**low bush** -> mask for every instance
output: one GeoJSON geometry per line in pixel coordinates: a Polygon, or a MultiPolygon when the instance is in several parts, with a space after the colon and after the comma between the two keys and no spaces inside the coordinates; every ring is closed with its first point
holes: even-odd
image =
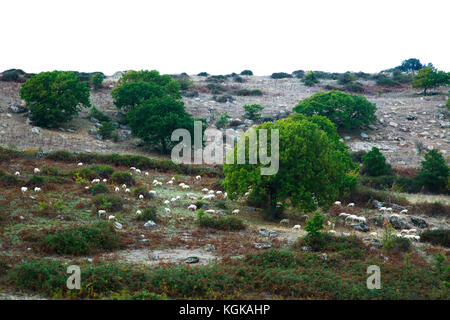
{"type": "Polygon", "coordinates": [[[438,230],[427,230],[420,234],[420,241],[423,242],[428,242],[434,245],[440,245],[449,248],[450,246],[450,230],[440,229],[436,229],[438,230]]]}
{"type": "Polygon", "coordinates": [[[122,198],[116,195],[106,194],[98,194],[92,201],[94,207],[96,211],[101,210],[105,210],[111,212],[113,212],[121,210],[123,206],[123,202],[122,198]]]}
{"type": "Polygon", "coordinates": [[[155,222],[159,221],[158,220],[157,211],[155,207],[148,207],[143,210],[142,214],[136,216],[136,219],[139,221],[147,221],[151,220],[155,222]]]}
{"type": "Polygon", "coordinates": [[[245,225],[242,219],[233,216],[217,217],[210,217],[204,214],[203,210],[199,210],[198,215],[198,222],[199,226],[228,231],[241,230],[245,229],[245,225]]]}
{"type": "Polygon", "coordinates": [[[114,172],[114,168],[111,166],[98,164],[100,165],[94,165],[79,169],[75,170],[69,173],[73,176],[77,173],[78,173],[80,177],[91,180],[92,179],[100,178],[107,179],[105,178],[110,178],[114,172]]]}
{"type": "Polygon", "coordinates": [[[111,121],[104,121],[106,122],[102,122],[98,130],[99,135],[103,138],[101,139],[108,139],[112,137],[115,130],[116,129],[114,125],[111,121]]]}
{"type": "Polygon", "coordinates": [[[292,75],[284,72],[279,72],[277,73],[273,73],[271,76],[272,79],[279,79],[288,78],[292,78],[292,75]]]}
{"type": "Polygon", "coordinates": [[[252,76],[253,74],[254,73],[250,70],[244,70],[239,74],[241,75],[248,76],[252,76]]]}
{"type": "Polygon", "coordinates": [[[380,152],[378,148],[374,147],[367,154],[362,157],[363,171],[371,176],[379,176],[387,174],[391,171],[390,167],[386,162],[384,155],[380,152]]]}
{"type": "Polygon", "coordinates": [[[134,185],[135,184],[134,179],[130,172],[126,171],[115,171],[111,176],[112,183],[113,182],[119,184],[125,184],[128,186],[134,185]]]}
{"type": "Polygon", "coordinates": [[[83,255],[95,253],[105,250],[107,251],[120,248],[121,240],[120,236],[114,229],[110,223],[104,221],[84,226],[76,226],[66,229],[53,232],[42,237],[37,244],[38,248],[46,252],[60,254],[83,255]]]}
{"type": "Polygon", "coordinates": [[[239,96],[260,96],[264,93],[261,90],[257,89],[252,90],[248,89],[241,89],[234,92],[234,93],[239,96]]]}
{"type": "Polygon", "coordinates": [[[94,196],[100,194],[104,194],[109,193],[109,190],[107,186],[103,184],[96,184],[91,186],[90,186],[89,190],[92,195],[94,196]]]}

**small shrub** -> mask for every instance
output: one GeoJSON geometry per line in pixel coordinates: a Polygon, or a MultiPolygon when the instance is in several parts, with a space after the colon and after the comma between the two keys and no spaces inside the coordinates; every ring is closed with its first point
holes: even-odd
{"type": "Polygon", "coordinates": [[[206,72],[201,72],[197,74],[197,76],[206,77],[207,77],[210,75],[206,72]]]}
{"type": "Polygon", "coordinates": [[[71,228],[54,232],[43,237],[38,242],[38,247],[43,251],[52,253],[63,254],[83,255],[98,252],[102,249],[105,250],[111,250],[120,248],[121,239],[110,223],[104,221],[85,226],[75,226],[71,228]]]}
{"type": "Polygon", "coordinates": [[[97,72],[93,74],[91,78],[91,83],[94,88],[95,89],[99,89],[102,87],[103,83],[105,77],[103,73],[99,72],[97,72]]]}
{"type": "Polygon", "coordinates": [[[436,230],[427,230],[423,232],[420,236],[420,241],[423,242],[429,242],[433,244],[434,245],[440,245],[449,248],[450,246],[450,230],[438,229],[436,230]]]}
{"type": "Polygon", "coordinates": [[[99,135],[104,139],[108,139],[112,137],[114,130],[115,132],[115,127],[113,123],[110,121],[106,121],[108,122],[102,122],[101,125],[98,130],[99,135]]]}
{"type": "Polygon", "coordinates": [[[302,242],[311,247],[313,251],[319,251],[324,247],[325,243],[325,236],[319,231],[323,228],[324,216],[316,212],[312,219],[308,219],[306,224],[305,230],[309,232],[307,234],[302,240],[302,242]]]}
{"type": "Polygon", "coordinates": [[[198,215],[198,222],[199,226],[222,230],[230,231],[237,230],[241,230],[245,229],[245,225],[242,219],[233,216],[217,217],[210,217],[204,214],[203,210],[199,210],[198,215]]]}
{"type": "Polygon", "coordinates": [[[31,179],[28,181],[27,186],[31,186],[35,187],[36,186],[41,187],[47,184],[47,180],[44,176],[38,175],[33,175],[31,179]]]}
{"type": "Polygon", "coordinates": [[[99,210],[104,210],[108,211],[113,212],[121,210],[123,206],[123,202],[122,198],[116,195],[106,194],[99,194],[92,200],[95,210],[96,208],[96,212],[99,210]]]}
{"type": "Polygon", "coordinates": [[[423,184],[429,191],[434,192],[448,192],[447,185],[449,181],[450,174],[450,170],[442,154],[434,149],[425,154],[425,159],[422,163],[421,168],[419,174],[419,178],[423,184]]]}
{"type": "Polygon", "coordinates": [[[253,76],[253,72],[250,70],[243,70],[240,74],[240,75],[249,76],[253,76]]]}
{"type": "Polygon", "coordinates": [[[380,152],[378,148],[374,147],[367,154],[362,157],[363,168],[364,172],[365,172],[371,176],[380,176],[387,173],[389,170],[384,155],[380,152]]]}
{"type": "Polygon", "coordinates": [[[71,172],[73,176],[77,173],[78,173],[80,177],[87,179],[106,178],[110,178],[114,172],[114,168],[112,166],[99,164],[98,165],[94,165],[84,168],[73,171],[75,172],[71,172]]]}
{"type": "Polygon", "coordinates": [[[303,70],[297,70],[293,72],[292,71],[292,75],[296,78],[300,79],[304,77],[305,73],[305,71],[303,70]]]}
{"type": "Polygon", "coordinates": [[[148,207],[150,208],[145,208],[143,212],[135,218],[140,221],[146,221],[151,220],[155,222],[157,222],[158,221],[157,212],[156,208],[152,207],[148,207]]]}
{"type": "Polygon", "coordinates": [[[125,184],[128,186],[134,185],[134,179],[131,174],[130,172],[124,171],[116,171],[118,172],[114,172],[111,176],[111,180],[115,183],[120,184],[125,184]]]}
{"type": "Polygon", "coordinates": [[[314,86],[319,83],[319,79],[316,74],[316,73],[312,71],[308,71],[304,76],[302,79],[303,83],[307,86],[311,87],[314,86]]]}
{"type": "Polygon", "coordinates": [[[288,78],[292,78],[292,75],[284,72],[279,72],[277,73],[273,73],[271,76],[272,79],[279,79],[288,78]]]}
{"type": "Polygon", "coordinates": [[[103,184],[95,184],[97,185],[92,185],[89,189],[90,193],[94,196],[100,194],[102,194],[109,193],[109,189],[103,184]]]}
{"type": "Polygon", "coordinates": [[[226,113],[222,113],[219,118],[216,122],[216,127],[219,129],[228,127],[228,126],[230,122],[231,117],[225,112],[226,113]]]}
{"type": "Polygon", "coordinates": [[[261,114],[260,112],[265,108],[260,105],[256,104],[252,104],[254,105],[244,105],[243,107],[245,111],[244,116],[247,119],[255,121],[260,119],[261,118],[261,114]]]}

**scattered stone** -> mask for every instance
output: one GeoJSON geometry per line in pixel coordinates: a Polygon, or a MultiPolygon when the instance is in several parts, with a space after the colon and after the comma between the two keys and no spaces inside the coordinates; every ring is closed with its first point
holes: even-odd
{"type": "Polygon", "coordinates": [[[216,249],[216,247],[212,244],[208,244],[205,246],[205,250],[209,252],[211,251],[215,251],[216,249]]]}
{"type": "Polygon", "coordinates": [[[390,124],[389,125],[395,128],[399,127],[398,126],[398,124],[392,121],[388,123],[390,124]]]}
{"type": "Polygon", "coordinates": [[[288,225],[290,223],[289,219],[282,219],[280,222],[281,225],[288,225]]]}
{"type": "Polygon", "coordinates": [[[398,230],[401,229],[409,229],[409,227],[407,223],[401,218],[395,216],[391,216],[390,218],[389,216],[389,221],[394,228],[398,230]]]}
{"type": "Polygon", "coordinates": [[[361,132],[361,134],[360,134],[362,139],[365,140],[370,140],[370,136],[363,132],[361,132]]]}
{"type": "Polygon", "coordinates": [[[10,105],[9,108],[13,113],[23,113],[27,111],[27,109],[22,106],[10,105]]]}
{"type": "Polygon", "coordinates": [[[255,243],[255,247],[258,249],[267,249],[272,247],[273,246],[269,243],[255,243]]]}
{"type": "Polygon", "coordinates": [[[416,120],[417,120],[417,116],[410,114],[407,115],[407,120],[411,121],[416,120]]]}
{"type": "Polygon", "coordinates": [[[156,223],[154,221],[150,220],[148,221],[144,224],[144,228],[154,228],[156,227],[156,223]]]}
{"type": "Polygon", "coordinates": [[[197,263],[201,260],[199,258],[195,256],[192,256],[187,258],[184,261],[187,263],[192,264],[197,263]]]}
{"type": "Polygon", "coordinates": [[[412,224],[416,227],[422,228],[427,228],[428,226],[427,222],[424,219],[416,217],[410,217],[410,220],[412,224]]]}
{"type": "Polygon", "coordinates": [[[367,127],[371,130],[377,130],[378,129],[375,125],[371,124],[370,123],[367,127]]]}
{"type": "Polygon", "coordinates": [[[368,232],[370,229],[368,225],[364,222],[361,222],[357,224],[353,224],[352,226],[355,230],[363,232],[368,232]]]}

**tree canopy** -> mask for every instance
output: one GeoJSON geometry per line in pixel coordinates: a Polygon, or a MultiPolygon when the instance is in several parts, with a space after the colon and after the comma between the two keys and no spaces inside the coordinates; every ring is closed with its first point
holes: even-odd
{"type": "Polygon", "coordinates": [[[54,71],[52,72],[43,72],[33,76],[24,83],[20,91],[21,98],[25,100],[30,113],[30,118],[36,125],[44,127],[55,127],[63,123],[71,120],[80,111],[82,107],[90,107],[89,95],[90,97],[89,89],[86,83],[80,81],[79,77],[73,72],[54,71]]]}
{"type": "Polygon", "coordinates": [[[423,94],[426,95],[428,89],[436,88],[436,87],[448,85],[450,81],[450,75],[443,71],[439,71],[432,66],[428,66],[419,70],[417,74],[413,79],[412,86],[414,88],[424,88],[423,94]]]}
{"type": "Polygon", "coordinates": [[[376,105],[368,101],[364,96],[345,93],[343,92],[334,90],[329,92],[319,92],[299,102],[293,109],[295,112],[304,114],[310,116],[315,114],[324,116],[328,118],[340,128],[349,129],[353,129],[358,127],[363,124],[373,123],[376,119],[375,113],[376,109],[376,105]]]}
{"type": "MultiPolygon", "coordinates": [[[[328,206],[342,193],[344,193],[356,184],[356,166],[352,161],[345,145],[340,141],[334,125],[327,119],[319,116],[307,117],[300,115],[295,115],[272,123],[266,122],[256,128],[256,134],[259,138],[261,129],[268,129],[267,137],[269,141],[267,142],[268,154],[271,154],[271,137],[270,130],[279,129],[279,171],[273,175],[261,175],[260,169],[266,165],[260,163],[256,164],[229,164],[224,165],[225,178],[223,183],[231,198],[248,192],[262,194],[272,220],[277,217],[276,209],[278,201],[282,203],[288,200],[294,206],[302,210],[309,211],[315,210],[319,206],[328,206]]],[[[246,159],[250,157],[250,150],[246,147],[246,159]]],[[[237,147],[233,151],[236,158],[237,147]]],[[[259,139],[257,149],[259,149],[259,139]]]]}

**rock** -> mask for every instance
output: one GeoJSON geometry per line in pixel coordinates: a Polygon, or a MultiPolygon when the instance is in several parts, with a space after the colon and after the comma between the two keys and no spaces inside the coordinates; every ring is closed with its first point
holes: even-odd
{"type": "Polygon", "coordinates": [[[415,115],[409,114],[407,116],[407,120],[411,121],[416,120],[417,120],[417,117],[415,115]]]}
{"type": "Polygon", "coordinates": [[[401,229],[409,229],[409,227],[407,223],[401,218],[395,216],[391,216],[388,221],[389,221],[394,228],[398,230],[401,229]]]}
{"type": "Polygon", "coordinates": [[[365,140],[370,140],[370,136],[363,132],[361,132],[361,134],[360,134],[362,139],[365,140]]]}
{"type": "Polygon", "coordinates": [[[216,249],[216,247],[212,244],[208,244],[205,246],[205,250],[208,251],[215,251],[216,249]]]}
{"type": "Polygon", "coordinates": [[[375,207],[375,208],[379,209],[384,206],[384,203],[377,200],[373,200],[372,202],[375,207]]]}
{"type": "Polygon", "coordinates": [[[410,220],[412,224],[416,227],[422,228],[427,228],[428,226],[427,222],[424,219],[416,217],[410,217],[410,220]]]}
{"type": "Polygon", "coordinates": [[[23,113],[27,111],[27,109],[22,106],[10,105],[9,108],[12,112],[17,113],[23,113]]]}
{"type": "Polygon", "coordinates": [[[302,249],[302,251],[312,251],[312,248],[309,246],[304,246],[300,249],[302,249]]]}
{"type": "Polygon", "coordinates": [[[217,210],[216,213],[222,215],[223,216],[227,215],[227,212],[224,210],[217,210]]]}
{"type": "Polygon", "coordinates": [[[349,136],[345,136],[344,139],[346,141],[350,141],[351,139],[351,137],[349,136]]]}
{"type": "Polygon", "coordinates": [[[33,127],[31,130],[32,133],[39,134],[40,132],[38,128],[37,127],[33,127]]]}
{"type": "Polygon", "coordinates": [[[157,260],[159,259],[159,255],[156,253],[151,252],[151,253],[148,254],[149,259],[152,260],[157,260]]]}
{"type": "Polygon", "coordinates": [[[271,248],[271,244],[269,243],[255,243],[255,247],[258,249],[266,249],[271,248]]]}
{"type": "Polygon", "coordinates": [[[273,238],[278,236],[278,233],[277,232],[265,229],[260,229],[259,232],[260,235],[264,237],[273,238]]]}
{"type": "Polygon", "coordinates": [[[390,124],[389,125],[395,128],[399,127],[398,126],[398,124],[392,121],[388,123],[390,124]]]}
{"type": "Polygon", "coordinates": [[[385,221],[387,221],[387,219],[380,214],[376,214],[375,216],[369,218],[368,220],[374,224],[375,226],[379,227],[383,227],[385,221]]]}
{"type": "Polygon", "coordinates": [[[360,222],[359,224],[353,224],[352,226],[355,230],[363,232],[368,232],[370,229],[368,225],[364,222],[360,222]]]}
{"type": "Polygon", "coordinates": [[[195,256],[190,256],[192,257],[189,257],[183,260],[185,261],[185,262],[190,264],[197,263],[201,260],[199,258],[195,256]]]}
{"type": "Polygon", "coordinates": [[[144,224],[144,228],[154,228],[156,227],[156,223],[154,221],[150,220],[148,221],[144,224]]]}
{"type": "Polygon", "coordinates": [[[280,222],[281,225],[288,225],[290,223],[289,219],[282,219],[280,222]]]}
{"type": "Polygon", "coordinates": [[[446,122],[442,121],[441,123],[440,121],[440,128],[450,128],[450,122],[446,122]]]}
{"type": "Polygon", "coordinates": [[[377,127],[375,125],[371,124],[370,123],[367,127],[371,130],[377,130],[377,127]]]}

